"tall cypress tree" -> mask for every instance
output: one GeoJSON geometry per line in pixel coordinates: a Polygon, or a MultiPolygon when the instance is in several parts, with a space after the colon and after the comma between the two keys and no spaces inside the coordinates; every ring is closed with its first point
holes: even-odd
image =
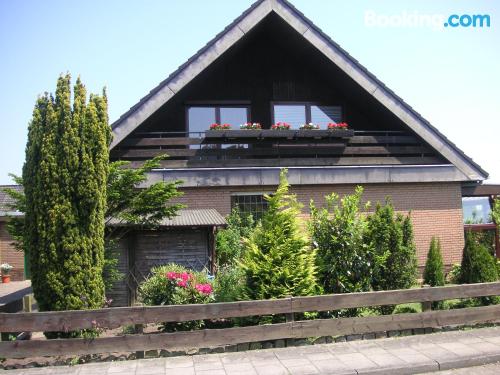
{"type": "Polygon", "coordinates": [[[106,96],[92,96],[87,104],[85,88],[78,78],[74,90],[74,99],[71,107],[70,75],[65,75],[58,79],[55,97],[46,94],[37,100],[29,128],[23,176],[26,200],[25,247],[30,257],[33,290],[41,311],[95,308],[102,307],[104,296],[102,274],[104,243],[104,214],[106,203],[106,183],[108,172],[108,147],[110,140],[110,130],[108,125],[106,96]]]}

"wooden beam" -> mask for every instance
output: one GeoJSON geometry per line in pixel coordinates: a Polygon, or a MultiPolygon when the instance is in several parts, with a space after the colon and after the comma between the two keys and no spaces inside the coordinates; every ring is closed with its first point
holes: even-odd
{"type": "Polygon", "coordinates": [[[160,349],[176,349],[198,347],[207,347],[248,342],[272,340],[290,338],[300,338],[333,335],[344,335],[393,330],[436,327],[452,325],[468,325],[480,323],[494,323],[500,321],[500,305],[487,306],[449,310],[442,310],[418,313],[400,314],[395,315],[299,321],[278,324],[244,327],[155,334],[129,335],[91,339],[68,339],[37,341],[18,341],[0,342],[0,357],[11,358],[22,358],[38,356],[51,356],[63,353],[70,355],[77,355],[114,352],[127,352],[160,349]]]}
{"type": "Polygon", "coordinates": [[[430,301],[439,301],[448,299],[465,298],[500,295],[500,281],[491,283],[469,284],[462,285],[416,289],[355,293],[339,294],[305,297],[298,297],[270,300],[247,301],[193,305],[180,305],[137,307],[123,307],[93,310],[63,311],[12,314],[6,313],[0,313],[0,332],[43,331],[67,331],[99,327],[104,328],[114,328],[125,325],[169,322],[249,316],[256,315],[284,314],[294,312],[319,311],[335,310],[348,308],[399,304],[404,303],[430,301]]]}

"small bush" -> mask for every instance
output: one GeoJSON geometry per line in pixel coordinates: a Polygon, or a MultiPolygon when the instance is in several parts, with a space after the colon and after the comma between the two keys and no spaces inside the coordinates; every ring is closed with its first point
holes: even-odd
{"type": "Polygon", "coordinates": [[[231,267],[241,260],[244,249],[243,238],[248,238],[255,225],[254,220],[251,214],[245,214],[234,208],[231,214],[227,217],[228,227],[218,231],[216,237],[216,263],[219,268],[231,267]]]}
{"type": "MultiPolygon", "coordinates": [[[[201,304],[213,301],[213,288],[208,279],[206,274],[199,272],[194,272],[180,265],[172,264],[165,265],[153,268],[151,272],[151,276],[142,283],[139,288],[139,293],[143,302],[147,305],[168,305],[191,304],[201,304]]],[[[163,323],[162,330],[170,332],[184,330],[190,330],[200,328],[204,325],[203,321],[191,321],[193,322],[173,323],[171,322],[163,323]]]]}
{"type": "Polygon", "coordinates": [[[459,264],[453,264],[451,269],[448,273],[446,277],[446,281],[449,283],[454,284],[458,284],[460,283],[461,271],[461,265],[459,264]]]}
{"type": "MultiPolygon", "coordinates": [[[[394,212],[394,207],[388,198],[384,206],[377,204],[375,212],[368,217],[367,241],[372,249],[373,259],[372,288],[377,291],[382,290],[407,289],[412,287],[416,282],[417,267],[416,256],[416,249],[413,237],[413,230],[411,220],[409,216],[403,216],[394,212]]],[[[384,314],[390,314],[394,311],[394,306],[381,306],[380,311],[384,314]]]]}
{"type": "Polygon", "coordinates": [[[245,276],[243,271],[237,265],[232,267],[227,267],[219,269],[214,281],[215,299],[216,302],[230,302],[242,299],[243,289],[245,286],[245,276]]]}
{"type": "MultiPolygon", "coordinates": [[[[467,284],[472,283],[476,283],[493,282],[498,280],[497,262],[496,261],[485,246],[479,243],[474,233],[468,232],[466,233],[465,244],[462,259],[460,278],[461,283],[467,284]]],[[[498,303],[498,297],[481,297],[480,300],[482,304],[487,305],[494,303],[498,303]]]]}
{"type": "Polygon", "coordinates": [[[445,280],[443,267],[443,261],[441,251],[441,247],[439,239],[434,236],[431,241],[430,247],[427,255],[427,259],[423,275],[424,283],[429,285],[433,287],[436,286],[442,286],[445,284],[445,280]]]}

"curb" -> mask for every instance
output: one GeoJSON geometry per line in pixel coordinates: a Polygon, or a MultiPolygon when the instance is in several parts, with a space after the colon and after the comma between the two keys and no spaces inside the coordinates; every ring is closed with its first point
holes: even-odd
{"type": "Polygon", "coordinates": [[[409,364],[405,367],[399,367],[379,368],[355,370],[358,375],[380,375],[384,374],[393,375],[402,375],[419,374],[454,369],[467,368],[500,362],[500,354],[489,354],[489,355],[465,357],[449,360],[434,360],[435,363],[409,364]]]}

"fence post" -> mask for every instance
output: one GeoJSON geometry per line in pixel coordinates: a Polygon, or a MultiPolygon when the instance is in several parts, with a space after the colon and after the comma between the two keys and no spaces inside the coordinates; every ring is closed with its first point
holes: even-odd
{"type": "MultiPolygon", "coordinates": [[[[143,334],[144,325],[142,324],[135,324],[134,327],[135,334],[143,334]]],[[[145,351],[136,351],[136,357],[137,359],[141,359],[145,357],[145,351]]],[[[134,307],[141,307],[142,305],[142,303],[136,303],[138,302],[134,303],[134,307]]]]}
{"type": "MultiPolygon", "coordinates": [[[[293,330],[294,315],[293,310],[293,296],[290,295],[285,298],[288,298],[290,301],[290,312],[285,314],[286,322],[287,323],[292,323],[292,336],[294,335],[293,330]]],[[[292,337],[286,340],[287,346],[292,346],[295,344],[295,340],[294,337],[292,337]]]]}
{"type": "MultiPolygon", "coordinates": [[[[425,302],[421,302],[422,313],[423,312],[427,312],[432,310],[432,301],[423,301],[425,302]]],[[[423,287],[421,288],[430,288],[430,285],[425,284],[421,286],[423,287]]]]}

